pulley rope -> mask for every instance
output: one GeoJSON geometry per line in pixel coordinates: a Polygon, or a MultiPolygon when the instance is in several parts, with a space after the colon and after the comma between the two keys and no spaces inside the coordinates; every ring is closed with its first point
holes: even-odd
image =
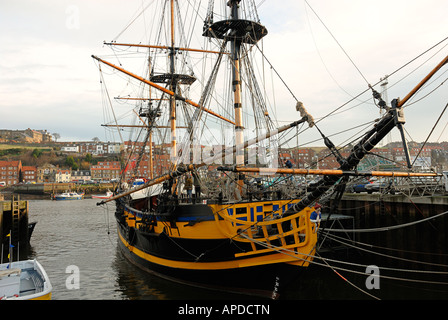
{"type": "MultiPolygon", "coordinates": [[[[251,238],[246,235],[241,235],[247,239],[248,239],[261,246],[263,246],[272,250],[303,261],[308,261],[309,263],[321,266],[328,267],[328,265],[320,263],[315,261],[302,258],[297,256],[297,252],[289,249],[275,246],[271,244],[265,243],[251,238]]],[[[417,279],[410,279],[398,277],[394,277],[385,275],[381,275],[381,278],[400,281],[421,283],[432,284],[444,285],[448,285],[448,282],[434,281],[429,281],[417,279]]],[[[354,264],[349,262],[339,261],[321,257],[321,256],[312,255],[304,253],[300,253],[301,255],[315,259],[325,260],[337,262],[344,264],[356,265],[358,266],[367,267],[367,265],[354,264]]],[[[345,268],[337,267],[332,267],[336,270],[344,271],[365,276],[367,276],[365,272],[358,271],[345,268]]],[[[414,270],[418,272],[420,270],[414,270]]]]}
{"type": "Polygon", "coordinates": [[[446,211],[439,214],[427,218],[412,222],[399,225],[378,228],[356,229],[327,229],[327,231],[332,232],[341,232],[348,233],[346,232],[355,233],[364,233],[373,232],[388,231],[392,230],[406,227],[414,225],[430,220],[437,218],[444,215],[448,213],[448,211],[446,211]]]}
{"type": "Polygon", "coordinates": [[[350,243],[353,243],[357,245],[365,246],[371,248],[375,248],[388,251],[399,251],[397,252],[416,254],[423,255],[444,256],[448,256],[448,253],[444,254],[445,253],[435,253],[418,251],[414,251],[408,250],[398,249],[387,247],[379,246],[371,244],[353,240],[346,240],[348,239],[340,236],[327,234],[330,236],[335,239],[339,239],[347,241],[350,243]]]}
{"type": "Polygon", "coordinates": [[[358,290],[367,295],[377,300],[379,300],[381,299],[377,297],[364,290],[357,286],[353,283],[344,277],[332,266],[327,262],[327,259],[323,259],[316,251],[316,255],[324,261],[327,266],[328,267],[341,278],[346,282],[357,289],[358,290]]]}
{"type": "MultiPolygon", "coordinates": [[[[389,77],[397,73],[410,64],[438,46],[444,42],[448,40],[448,37],[445,38],[438,42],[428,49],[424,51],[406,63],[389,74],[389,77]]],[[[350,99],[329,113],[318,120],[317,119],[316,123],[319,122],[332,115],[344,107],[364,94],[372,88],[367,88],[354,97],[350,99]]],[[[381,83],[381,79],[379,81],[375,83],[375,84],[371,86],[373,87],[381,83]]],[[[308,129],[310,128],[305,128],[304,131],[308,129]]]]}
{"type": "MultiPolygon", "coordinates": [[[[347,241],[339,240],[343,237],[339,237],[326,232],[325,234],[327,238],[344,245],[350,247],[372,254],[392,259],[421,264],[446,268],[448,265],[433,263],[404,258],[398,257],[377,252],[363,248],[361,248],[351,243],[363,244],[367,246],[367,244],[362,243],[354,241],[350,241],[346,240],[347,241]]],[[[413,272],[418,273],[442,274],[448,274],[448,272],[438,271],[417,270],[413,270],[394,268],[382,267],[381,269],[393,271],[413,272]]],[[[354,265],[363,266],[358,264],[352,264],[354,265]]],[[[335,262],[339,262],[340,261],[332,260],[335,262]]]]}
{"type": "Polygon", "coordinates": [[[425,141],[421,147],[412,164],[412,166],[413,166],[427,142],[435,129],[444,113],[448,107],[448,103],[447,103],[444,108],[442,112],[438,118],[436,122],[428,135],[425,141]]]}
{"type": "Polygon", "coordinates": [[[330,36],[334,39],[336,43],[352,64],[356,69],[361,76],[368,85],[373,91],[373,89],[366,78],[357,66],[352,59],[345,50],[333,34],[330,30],[311,6],[308,2],[308,1],[304,0],[307,5],[312,11],[316,16],[320,22],[321,22],[325,29],[329,32],[330,36]]]}

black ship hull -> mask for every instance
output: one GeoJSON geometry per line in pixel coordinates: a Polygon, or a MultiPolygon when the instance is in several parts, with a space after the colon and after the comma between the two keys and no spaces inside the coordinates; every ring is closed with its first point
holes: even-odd
{"type": "MultiPolygon", "coordinates": [[[[249,258],[243,256],[238,258],[238,252],[246,252],[251,250],[249,244],[237,243],[231,239],[225,238],[215,238],[191,239],[171,236],[179,232],[167,226],[175,226],[173,222],[164,221],[166,227],[162,233],[156,233],[146,229],[142,231],[129,225],[123,217],[123,212],[118,208],[116,215],[120,249],[128,260],[140,268],[150,273],[165,279],[179,283],[224,292],[243,294],[272,299],[278,299],[281,293],[289,283],[303,272],[303,262],[291,261],[271,263],[270,256],[274,256],[273,261],[282,253],[259,254],[249,258]],[[253,263],[251,259],[264,259],[264,262],[253,263]]],[[[206,222],[203,215],[201,224],[206,222]]],[[[209,221],[210,224],[216,221],[209,221]]]]}

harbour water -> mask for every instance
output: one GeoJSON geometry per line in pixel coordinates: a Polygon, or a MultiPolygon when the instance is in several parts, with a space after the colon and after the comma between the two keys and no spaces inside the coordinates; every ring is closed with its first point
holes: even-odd
{"type": "MultiPolygon", "coordinates": [[[[126,260],[118,248],[113,204],[98,207],[96,198],[72,201],[30,200],[29,221],[37,221],[29,247],[20,249],[21,258],[38,258],[48,273],[53,286],[53,300],[236,300],[254,299],[250,297],[206,290],[178,284],[153,276],[139,269],[126,260]]],[[[365,265],[374,263],[380,266],[380,276],[385,275],[381,265],[391,259],[380,256],[371,261],[364,251],[355,250],[355,254],[339,253],[328,258],[349,260],[362,266],[341,265],[332,260],[327,260],[327,264],[321,261],[307,270],[292,284],[281,298],[286,300],[307,299],[318,300],[322,299],[355,300],[364,299],[448,299],[448,266],[436,267],[441,273],[418,274],[419,282],[409,281],[416,274],[402,271],[387,272],[387,278],[382,278],[378,288],[366,289],[367,276],[365,265]],[[332,270],[329,266],[339,266],[343,269],[332,270]],[[359,273],[352,273],[356,269],[359,273]],[[407,280],[395,280],[399,278],[407,280]]],[[[438,253],[430,259],[432,264],[447,264],[447,251],[438,253]]],[[[405,260],[400,263],[402,268],[409,269],[414,268],[409,261],[405,260]]],[[[414,267],[423,270],[434,270],[433,266],[422,265],[414,267]]]]}

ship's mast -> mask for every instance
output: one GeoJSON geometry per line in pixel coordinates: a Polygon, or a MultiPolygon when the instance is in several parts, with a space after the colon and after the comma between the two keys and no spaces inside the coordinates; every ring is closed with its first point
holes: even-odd
{"type": "MultiPolygon", "coordinates": [[[[236,165],[244,165],[244,148],[238,148],[238,146],[242,146],[244,142],[242,114],[241,86],[240,65],[240,50],[242,41],[235,37],[231,42],[231,57],[233,66],[232,67],[232,77],[233,81],[232,84],[234,95],[234,106],[235,128],[235,144],[237,147],[237,151],[235,157],[236,165]]],[[[240,0],[231,0],[227,3],[231,8],[231,19],[235,21],[239,21],[239,6],[240,0]]],[[[241,192],[244,181],[241,178],[241,174],[238,173],[237,184],[241,192]]]]}
{"type": "MultiPolygon", "coordinates": [[[[175,169],[177,162],[177,158],[176,160],[177,155],[176,132],[176,100],[174,96],[170,96],[170,118],[171,140],[171,150],[170,155],[171,161],[173,165],[173,170],[175,169]]],[[[170,86],[170,90],[175,93],[176,91],[176,83],[174,79],[175,69],[174,58],[175,52],[175,48],[174,43],[175,45],[174,32],[174,0],[170,0],[171,26],[171,45],[169,57],[170,59],[170,71],[171,77],[170,86]]]]}
{"type": "MultiPolygon", "coordinates": [[[[239,146],[244,143],[242,113],[241,88],[240,63],[240,58],[241,40],[235,37],[231,42],[231,57],[233,65],[232,68],[232,75],[233,83],[232,81],[234,96],[234,105],[235,127],[235,145],[239,146]]],[[[231,19],[235,21],[239,20],[239,6],[240,0],[230,0],[228,4],[231,8],[231,19]]],[[[241,149],[236,152],[236,165],[244,165],[244,150],[241,149]]]]}
{"type": "MultiPolygon", "coordinates": [[[[170,0],[170,5],[169,32],[170,38],[166,46],[154,45],[119,43],[113,42],[104,44],[115,46],[120,46],[141,47],[159,49],[166,49],[169,54],[168,59],[169,69],[166,73],[156,74],[150,73],[150,77],[148,80],[141,77],[122,68],[95,56],[91,56],[100,62],[105,64],[157,89],[170,96],[169,113],[169,124],[171,132],[171,146],[170,155],[172,166],[171,170],[176,170],[178,163],[177,155],[176,112],[176,101],[180,100],[199,109],[234,125],[236,129],[235,132],[235,146],[242,146],[244,142],[242,113],[241,74],[240,76],[241,58],[240,53],[243,44],[247,44],[252,45],[256,43],[267,34],[266,28],[257,22],[239,18],[239,5],[242,0],[229,0],[228,5],[231,9],[231,17],[227,20],[223,20],[213,23],[212,19],[205,25],[203,34],[204,36],[222,40],[231,44],[232,81],[235,119],[233,121],[222,116],[182,96],[178,93],[180,88],[179,85],[190,85],[196,80],[194,76],[185,74],[176,74],[175,57],[176,53],[180,51],[189,51],[213,53],[221,53],[221,52],[198,49],[175,47],[175,25],[174,0],[170,0]]],[[[236,164],[240,165],[244,164],[244,148],[236,148],[240,151],[236,155],[236,164]]],[[[238,185],[242,186],[242,181],[239,177],[238,185]]]]}
{"type": "MultiPolygon", "coordinates": [[[[267,34],[266,28],[257,22],[239,18],[239,5],[242,0],[229,0],[227,3],[230,8],[230,19],[216,22],[209,21],[205,21],[205,23],[203,35],[209,37],[220,39],[230,42],[231,46],[232,82],[234,110],[235,134],[235,146],[242,146],[244,143],[242,109],[241,70],[241,47],[243,43],[254,44],[267,34]]],[[[237,152],[235,156],[236,165],[244,165],[244,148],[237,148],[237,152]]],[[[241,175],[237,175],[237,184],[241,190],[243,183],[241,175]]],[[[210,12],[210,18],[213,12],[210,12]]]]}
{"type": "MultiPolygon", "coordinates": [[[[153,179],[153,168],[154,170],[153,163],[153,157],[152,138],[152,129],[149,123],[148,124],[148,130],[150,130],[149,135],[149,163],[150,179],[153,179]]],[[[151,92],[153,88],[149,86],[149,94],[148,99],[149,97],[148,108],[148,114],[150,111],[150,107],[152,103],[152,99],[151,101],[152,96],[151,92]]],[[[149,53],[148,56],[148,78],[150,78],[152,65],[151,64],[151,57],[149,53]]]]}

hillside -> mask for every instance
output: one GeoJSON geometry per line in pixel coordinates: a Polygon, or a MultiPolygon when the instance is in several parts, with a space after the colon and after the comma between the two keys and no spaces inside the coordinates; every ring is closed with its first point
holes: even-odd
{"type": "MultiPolygon", "coordinates": [[[[0,160],[7,161],[14,161],[21,160],[23,166],[34,166],[38,167],[48,163],[52,164],[61,168],[72,168],[73,170],[80,169],[86,170],[89,169],[91,164],[95,164],[99,161],[106,160],[106,157],[97,157],[93,158],[90,154],[83,156],[75,157],[67,153],[61,152],[58,147],[39,145],[6,144],[0,144],[0,160]]],[[[117,160],[116,157],[112,160],[117,160]]]]}

